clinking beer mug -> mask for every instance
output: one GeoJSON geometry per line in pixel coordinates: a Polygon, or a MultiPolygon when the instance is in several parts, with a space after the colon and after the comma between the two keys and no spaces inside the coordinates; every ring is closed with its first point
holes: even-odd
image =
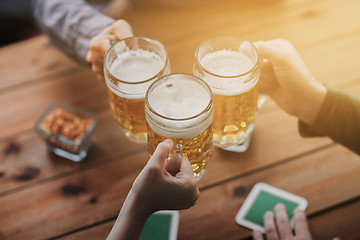
{"type": "Polygon", "coordinates": [[[260,77],[260,73],[259,58],[255,46],[249,42],[240,38],[232,36],[220,36],[206,41],[200,44],[195,53],[194,74],[209,84],[213,93],[214,105],[213,135],[214,141],[214,145],[230,151],[243,152],[247,150],[254,127],[254,122],[258,107],[264,102],[265,97],[259,97],[258,90],[258,81],[260,77]]]}
{"type": "Polygon", "coordinates": [[[145,95],[148,88],[154,81],[160,77],[170,73],[170,65],[165,47],[158,41],[142,37],[132,37],[115,42],[105,55],[104,64],[104,71],[105,79],[108,90],[108,96],[113,116],[120,125],[125,135],[131,140],[140,143],[146,143],[147,138],[146,133],[146,123],[144,110],[145,104],[145,95]]]}
{"type": "Polygon", "coordinates": [[[167,138],[173,139],[175,147],[172,155],[179,160],[179,154],[186,155],[191,163],[195,179],[198,180],[202,177],[206,165],[212,155],[213,147],[212,121],[213,117],[213,106],[212,93],[210,87],[202,80],[194,76],[187,74],[172,74],[162,77],[155,81],[149,88],[146,94],[145,101],[145,114],[147,123],[148,151],[151,156],[153,154],[158,144],[167,138]]]}

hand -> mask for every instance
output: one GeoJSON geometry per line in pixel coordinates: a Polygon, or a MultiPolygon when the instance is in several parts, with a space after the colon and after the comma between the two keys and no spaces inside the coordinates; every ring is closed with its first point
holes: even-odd
{"type": "MultiPolygon", "coordinates": [[[[295,229],[295,235],[293,235],[285,205],[281,204],[277,204],[274,209],[274,213],[269,211],[265,213],[263,219],[266,237],[267,240],[278,240],[282,239],[295,240],[311,240],[312,238],[308,225],[305,213],[297,207],[293,212],[293,214],[295,229]]],[[[252,235],[254,240],[264,240],[262,233],[259,231],[254,231],[252,235]]]]}
{"type": "Polygon", "coordinates": [[[199,191],[195,181],[191,165],[187,157],[186,156],[182,156],[178,171],[175,176],[172,176],[165,167],[165,163],[169,155],[172,151],[174,144],[172,140],[168,139],[158,145],[153,155],[134,182],[131,191],[137,201],[141,202],[144,212],[152,213],[158,210],[166,209],[170,210],[181,209],[186,209],[194,205],[199,195],[199,191]]]}
{"type": "Polygon", "coordinates": [[[87,62],[91,63],[91,67],[92,71],[96,74],[97,78],[104,81],[104,74],[103,69],[104,57],[107,51],[111,46],[111,41],[118,40],[130,37],[134,36],[133,35],[132,29],[128,22],[124,20],[118,20],[113,23],[105,28],[98,34],[90,40],[89,49],[86,58],[87,62]]]}
{"type": "Polygon", "coordinates": [[[324,100],[326,93],[326,88],[319,82],[315,79],[306,66],[294,47],[289,41],[282,39],[267,41],[268,42],[260,41],[255,43],[261,58],[263,58],[261,68],[260,91],[270,95],[270,96],[277,104],[281,108],[291,115],[295,115],[296,116],[308,124],[312,124],[324,100]]]}
{"type": "Polygon", "coordinates": [[[180,164],[174,177],[167,170],[165,164],[173,148],[174,144],[172,140],[167,139],[158,145],[153,155],[135,180],[131,189],[124,203],[117,219],[107,239],[109,240],[116,239],[138,239],[148,217],[154,212],[158,210],[175,210],[186,209],[194,205],[199,195],[199,191],[195,181],[191,165],[187,157],[183,156],[180,164]]]}

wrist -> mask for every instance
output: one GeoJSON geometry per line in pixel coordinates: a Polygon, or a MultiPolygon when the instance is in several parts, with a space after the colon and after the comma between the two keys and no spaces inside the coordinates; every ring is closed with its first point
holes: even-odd
{"type": "Polygon", "coordinates": [[[119,214],[119,217],[122,213],[127,217],[125,218],[130,219],[135,222],[141,223],[145,223],[147,219],[152,213],[152,212],[147,205],[147,200],[145,199],[140,199],[140,197],[131,189],[128,194],[121,211],[119,214]]]}
{"type": "Polygon", "coordinates": [[[296,114],[297,117],[304,122],[309,125],[312,125],[316,118],[318,113],[319,112],[324,101],[327,90],[325,86],[322,83],[313,81],[308,89],[308,91],[302,94],[302,98],[299,102],[298,108],[296,114]]]}
{"type": "Polygon", "coordinates": [[[107,240],[111,240],[133,239],[138,239],[145,224],[147,219],[151,214],[149,211],[144,211],[144,209],[134,193],[131,190],[126,198],[115,223],[107,239],[107,240]]]}

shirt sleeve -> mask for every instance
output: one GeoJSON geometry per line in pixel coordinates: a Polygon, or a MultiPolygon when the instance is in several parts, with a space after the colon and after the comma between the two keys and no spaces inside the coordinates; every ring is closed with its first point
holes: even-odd
{"type": "Polygon", "coordinates": [[[302,137],[324,136],[328,136],[334,141],[347,147],[358,154],[360,154],[360,97],[351,94],[331,86],[326,86],[327,90],[324,102],[321,107],[319,112],[313,124],[309,125],[299,120],[299,131],[302,137]]]}
{"type": "Polygon", "coordinates": [[[53,44],[79,63],[86,65],[90,65],[86,61],[86,53],[87,55],[90,40],[104,28],[115,21],[115,20],[101,13],[82,0],[33,0],[33,8],[34,16],[40,27],[49,38],[52,44],[53,44]]]}

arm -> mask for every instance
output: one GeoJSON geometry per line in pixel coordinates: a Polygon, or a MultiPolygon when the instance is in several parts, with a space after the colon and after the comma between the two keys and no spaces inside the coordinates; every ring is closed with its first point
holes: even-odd
{"type": "Polygon", "coordinates": [[[87,64],[85,60],[89,45],[90,39],[92,38],[107,26],[114,22],[114,20],[97,11],[84,1],[82,0],[34,0],[33,5],[34,15],[40,27],[50,39],[52,43],[78,62],[83,64],[87,64]]]}
{"type": "Polygon", "coordinates": [[[181,164],[175,176],[171,175],[166,168],[166,161],[173,147],[173,142],[170,140],[166,140],[159,144],[155,152],[134,182],[132,187],[126,199],[115,223],[107,239],[109,240],[130,239],[138,239],[148,217],[157,210],[165,210],[186,209],[194,205],[199,195],[199,191],[196,185],[191,165],[187,158],[183,155],[181,164]]]}
{"type": "Polygon", "coordinates": [[[131,26],[124,20],[115,20],[105,15],[93,8],[83,0],[34,0],[33,5],[34,15],[38,23],[54,45],[78,62],[85,65],[91,64],[91,67],[99,79],[103,80],[103,65],[104,55],[111,45],[112,40],[125,38],[133,36],[131,26]]]}
{"type": "Polygon", "coordinates": [[[360,155],[360,97],[351,94],[331,86],[326,86],[327,90],[326,96],[321,108],[317,114],[317,116],[311,125],[304,123],[306,122],[299,121],[299,126],[300,134],[304,137],[321,136],[325,135],[328,136],[336,142],[340,143],[360,155]]]}
{"type": "Polygon", "coordinates": [[[360,98],[340,90],[331,87],[325,86],[314,78],[295,49],[290,42],[282,39],[279,39],[266,42],[257,42],[256,45],[260,56],[265,59],[262,64],[262,73],[260,85],[260,89],[264,92],[269,94],[272,99],[277,103],[277,105],[288,113],[299,118],[299,129],[302,136],[321,136],[325,135],[356,152],[360,155],[360,98]]]}

